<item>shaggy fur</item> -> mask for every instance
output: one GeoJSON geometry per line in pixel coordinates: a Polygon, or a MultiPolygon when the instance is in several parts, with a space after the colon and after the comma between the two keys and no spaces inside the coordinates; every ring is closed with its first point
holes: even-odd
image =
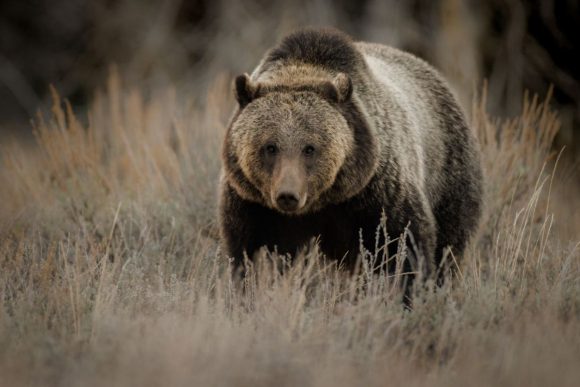
{"type": "Polygon", "coordinates": [[[407,241],[411,258],[424,258],[422,268],[428,275],[439,265],[446,247],[451,247],[457,256],[462,253],[479,220],[482,200],[482,178],[478,146],[455,99],[446,84],[433,68],[418,58],[390,47],[353,41],[339,31],[308,29],[291,34],[267,54],[251,76],[243,75],[236,78],[235,89],[239,107],[233,117],[224,142],[220,208],[220,226],[225,250],[240,266],[245,252],[250,259],[261,246],[292,254],[314,237],[318,237],[322,251],[331,258],[342,259],[350,268],[355,264],[359,250],[359,234],[370,251],[374,248],[376,232],[382,212],[386,213],[388,234],[397,238],[407,227],[412,237],[407,241]],[[291,192],[297,208],[289,212],[281,205],[280,194],[291,192]]]}

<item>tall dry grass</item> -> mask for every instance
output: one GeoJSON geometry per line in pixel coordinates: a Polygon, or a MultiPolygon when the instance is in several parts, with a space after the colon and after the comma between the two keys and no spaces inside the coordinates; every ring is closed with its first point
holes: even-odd
{"type": "Polygon", "coordinates": [[[535,98],[527,100],[520,117],[502,123],[485,114],[485,95],[474,107],[473,121],[481,142],[486,172],[486,215],[478,236],[461,258],[457,277],[442,287],[417,290],[411,311],[403,309],[394,279],[364,271],[351,278],[322,261],[315,246],[280,273],[273,264],[285,258],[267,254],[255,266],[243,291],[231,283],[227,260],[220,252],[215,238],[216,188],[219,171],[219,148],[231,106],[228,79],[218,78],[203,110],[170,90],[144,96],[139,90],[124,90],[117,76],[112,76],[105,92],[96,95],[85,125],[55,93],[52,112],[34,119],[37,146],[30,147],[17,143],[3,143],[0,152],[0,385],[109,385],[116,386],[139,385],[290,385],[422,385],[575,386],[580,378],[580,262],[576,239],[560,238],[557,232],[568,219],[554,219],[552,212],[573,214],[575,203],[558,201],[560,190],[572,184],[552,173],[557,155],[551,154],[551,144],[558,127],[557,116],[535,98]]]}

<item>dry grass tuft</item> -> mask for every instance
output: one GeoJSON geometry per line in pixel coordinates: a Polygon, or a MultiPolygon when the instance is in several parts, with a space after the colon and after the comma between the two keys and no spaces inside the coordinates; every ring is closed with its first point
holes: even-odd
{"type": "Polygon", "coordinates": [[[578,204],[557,199],[575,197],[576,185],[551,173],[556,157],[550,150],[558,125],[557,116],[535,98],[527,101],[520,117],[504,122],[490,119],[485,112],[485,98],[474,106],[474,124],[481,142],[487,176],[487,213],[479,235],[462,258],[458,277],[441,288],[418,290],[412,311],[402,308],[395,277],[373,276],[367,269],[351,279],[320,259],[315,245],[289,266],[283,257],[267,254],[255,264],[243,292],[231,283],[227,259],[220,254],[215,238],[215,212],[220,143],[229,111],[227,79],[218,79],[203,109],[169,90],[144,97],[138,90],[125,90],[113,74],[105,93],[96,95],[85,126],[54,91],[54,105],[50,117],[38,116],[34,123],[37,147],[3,142],[0,153],[0,385],[152,385],[422,385],[575,386],[580,378],[580,262],[577,242],[580,229],[561,226],[575,222],[556,221],[552,213],[575,215],[578,204]],[[565,229],[576,239],[572,241],[552,231],[565,229]]]}

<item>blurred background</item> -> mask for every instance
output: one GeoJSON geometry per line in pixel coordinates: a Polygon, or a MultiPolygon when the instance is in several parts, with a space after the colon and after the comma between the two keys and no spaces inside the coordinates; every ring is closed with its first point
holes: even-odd
{"type": "Polygon", "coordinates": [[[30,119],[38,110],[50,107],[49,84],[53,84],[62,96],[66,97],[81,114],[97,89],[104,87],[112,64],[116,66],[126,84],[138,86],[146,90],[170,85],[202,102],[208,87],[219,74],[232,75],[251,71],[265,51],[291,30],[306,25],[338,27],[357,39],[389,44],[411,52],[425,59],[442,71],[451,83],[466,110],[470,110],[472,98],[486,78],[488,85],[488,108],[493,115],[508,117],[520,113],[525,89],[544,98],[553,84],[552,106],[558,110],[562,124],[556,146],[568,145],[568,155],[578,155],[580,147],[580,63],[579,46],[580,2],[575,0],[406,0],[312,1],[298,0],[283,2],[260,0],[241,1],[231,0],[1,0],[0,5],[0,141],[7,135],[26,137],[31,133],[30,119]]]}

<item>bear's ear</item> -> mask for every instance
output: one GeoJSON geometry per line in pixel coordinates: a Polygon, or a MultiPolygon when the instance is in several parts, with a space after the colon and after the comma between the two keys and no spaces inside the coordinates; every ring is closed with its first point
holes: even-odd
{"type": "Polygon", "coordinates": [[[338,73],[332,81],[332,84],[336,90],[336,96],[337,102],[341,103],[347,101],[351,98],[353,90],[352,82],[350,78],[347,74],[343,73],[338,73]]]}
{"type": "Polygon", "coordinates": [[[236,77],[235,82],[235,95],[238,102],[241,108],[243,108],[252,101],[255,97],[257,89],[257,86],[252,83],[248,74],[246,73],[236,77]]]}

